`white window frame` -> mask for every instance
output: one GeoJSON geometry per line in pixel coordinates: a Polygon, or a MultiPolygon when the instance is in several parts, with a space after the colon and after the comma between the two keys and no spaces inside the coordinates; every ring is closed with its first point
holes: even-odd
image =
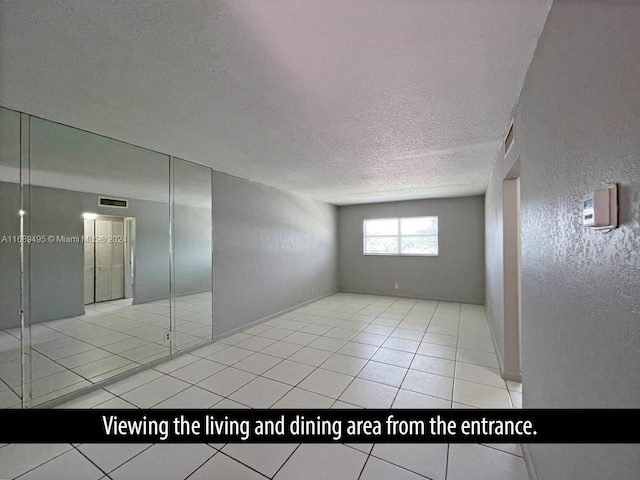
{"type": "Polygon", "coordinates": [[[439,220],[437,215],[422,215],[418,217],[400,217],[378,218],[365,218],[362,222],[362,251],[363,255],[370,256],[397,257],[437,257],[440,253],[440,228],[439,220]],[[438,226],[438,232],[434,234],[401,235],[400,227],[402,220],[414,220],[418,218],[435,218],[438,226]],[[407,237],[436,237],[436,253],[402,253],[402,236],[407,237]],[[398,253],[387,253],[367,252],[367,237],[377,237],[392,238],[394,237],[398,239],[398,253]],[[397,235],[367,235],[367,222],[374,220],[397,220],[398,226],[398,231],[397,235]]]}
{"type": "Polygon", "coordinates": [[[413,256],[432,257],[437,257],[439,254],[439,219],[437,215],[427,215],[429,216],[409,217],[370,218],[363,220],[363,229],[362,233],[363,243],[363,255],[368,256],[398,256],[409,257],[413,256]],[[435,237],[436,241],[437,253],[401,253],[403,235],[401,233],[401,220],[413,220],[421,218],[435,218],[438,228],[438,232],[435,234],[430,234],[404,235],[404,237],[435,237]],[[385,237],[390,238],[395,236],[393,235],[367,235],[366,227],[367,221],[373,221],[376,220],[397,220],[398,231],[397,229],[398,253],[369,253],[366,249],[366,245],[367,237],[385,237]]]}

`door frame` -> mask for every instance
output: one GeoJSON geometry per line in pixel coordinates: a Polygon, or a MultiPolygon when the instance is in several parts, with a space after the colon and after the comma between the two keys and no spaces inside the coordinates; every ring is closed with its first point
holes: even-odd
{"type": "Polygon", "coordinates": [[[518,158],[503,180],[502,185],[503,225],[503,277],[504,307],[504,352],[503,379],[522,382],[522,363],[521,352],[522,318],[521,257],[521,220],[520,183],[520,158],[518,158]]]}

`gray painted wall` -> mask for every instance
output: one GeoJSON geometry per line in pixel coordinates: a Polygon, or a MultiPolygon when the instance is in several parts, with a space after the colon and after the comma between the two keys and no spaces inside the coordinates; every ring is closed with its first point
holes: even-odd
{"type": "MultiPolygon", "coordinates": [[[[638,253],[640,237],[640,100],[640,3],[557,0],[552,8],[515,111],[517,149],[508,159],[497,162],[486,196],[487,303],[492,310],[491,321],[500,349],[502,328],[501,181],[516,156],[521,158],[522,218],[523,403],[525,408],[639,408],[640,404],[640,260],[638,253]],[[592,231],[581,225],[581,199],[590,192],[611,181],[619,183],[621,227],[608,235],[592,231]]],[[[530,445],[530,453],[539,480],[572,479],[636,479],[640,468],[640,448],[636,445],[530,445]]]]}
{"type": "Polygon", "coordinates": [[[484,196],[459,198],[433,199],[345,206],[339,207],[339,216],[340,288],[344,290],[389,295],[395,295],[478,303],[484,302],[484,196]],[[424,216],[437,215],[439,219],[439,255],[435,257],[396,257],[363,255],[363,220],[373,218],[424,216]],[[400,284],[398,291],[393,287],[396,283],[400,284]]]}
{"type": "Polygon", "coordinates": [[[214,335],[219,335],[269,315],[337,290],[337,207],[223,174],[214,172],[214,335]]]}

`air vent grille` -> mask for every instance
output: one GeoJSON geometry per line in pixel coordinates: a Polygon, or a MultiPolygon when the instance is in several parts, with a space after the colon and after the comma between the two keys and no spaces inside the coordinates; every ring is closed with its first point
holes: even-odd
{"type": "Polygon", "coordinates": [[[122,199],[118,199],[103,197],[99,197],[98,202],[99,206],[107,207],[124,208],[128,208],[128,200],[122,199]]]}

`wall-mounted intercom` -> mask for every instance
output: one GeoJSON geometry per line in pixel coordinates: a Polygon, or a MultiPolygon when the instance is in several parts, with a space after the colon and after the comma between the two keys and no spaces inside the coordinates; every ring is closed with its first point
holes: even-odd
{"type": "Polygon", "coordinates": [[[617,228],[618,224],[618,203],[617,184],[612,184],[596,191],[583,200],[583,225],[587,226],[596,230],[607,231],[617,228]]]}

